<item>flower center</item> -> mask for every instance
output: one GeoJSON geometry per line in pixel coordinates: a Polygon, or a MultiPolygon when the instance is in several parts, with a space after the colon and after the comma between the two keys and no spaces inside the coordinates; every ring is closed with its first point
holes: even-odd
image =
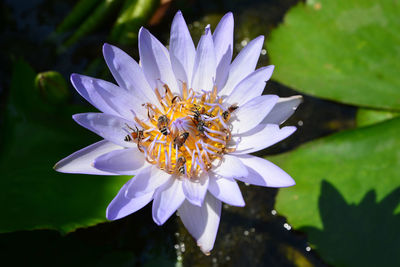
{"type": "Polygon", "coordinates": [[[173,95],[168,86],[164,84],[165,93],[162,97],[157,88],[155,92],[163,110],[149,103],[142,104],[147,110],[148,118],[144,120],[134,117],[137,124],[134,129],[127,124],[128,134],[124,141],[137,143],[138,149],[145,154],[146,161],[169,173],[190,178],[195,178],[210,169],[214,160],[222,158],[223,154],[234,151],[234,148],[227,148],[228,143],[231,139],[231,129],[228,123],[232,112],[238,107],[233,105],[225,109],[222,104],[222,98],[218,97],[216,86],[209,92],[196,93],[193,89],[188,89],[184,82],[182,95],[173,95]]]}

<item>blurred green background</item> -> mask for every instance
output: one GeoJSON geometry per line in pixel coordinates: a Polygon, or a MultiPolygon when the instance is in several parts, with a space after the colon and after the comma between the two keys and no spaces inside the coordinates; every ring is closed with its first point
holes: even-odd
{"type": "Polygon", "coordinates": [[[59,0],[5,0],[0,3],[0,186],[1,190],[0,253],[2,266],[309,266],[400,266],[400,173],[400,25],[400,1],[396,0],[280,0],[186,0],[59,0]],[[101,46],[105,42],[117,45],[138,61],[137,33],[140,26],[146,26],[163,44],[168,44],[170,26],[176,10],[182,10],[196,44],[207,23],[214,27],[227,11],[233,11],[235,22],[235,54],[257,35],[267,36],[258,66],[275,64],[275,71],[264,92],[281,96],[304,95],[304,102],[284,125],[297,125],[298,131],[286,140],[257,154],[278,164],[296,180],[297,185],[291,188],[277,189],[240,185],[247,207],[241,208],[224,205],[220,227],[214,249],[209,257],[203,255],[178,218],[174,216],[162,227],[155,226],[151,217],[151,205],[123,219],[113,222],[105,221],[105,208],[129,177],[105,177],[56,173],[52,168],[57,161],[77,150],[96,141],[98,137],[75,124],[71,117],[74,113],[94,111],[74,90],[69,82],[69,75],[74,72],[113,81],[102,57],[101,46]]]}

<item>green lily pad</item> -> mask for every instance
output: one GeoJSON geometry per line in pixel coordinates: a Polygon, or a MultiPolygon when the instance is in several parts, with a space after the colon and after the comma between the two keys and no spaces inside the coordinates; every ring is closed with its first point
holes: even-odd
{"type": "Polygon", "coordinates": [[[397,266],[400,262],[400,257],[397,252],[400,235],[398,228],[400,221],[400,141],[399,137],[400,127],[400,118],[395,118],[375,125],[339,133],[304,145],[292,152],[269,158],[294,177],[297,184],[293,187],[280,190],[276,202],[276,209],[287,218],[289,223],[296,229],[304,231],[308,234],[310,242],[329,263],[335,266],[397,266]]]}
{"type": "Polygon", "coordinates": [[[370,125],[390,119],[397,117],[400,115],[400,113],[398,112],[383,110],[378,110],[370,109],[360,108],[357,110],[356,119],[356,123],[358,127],[361,127],[370,125]]]}
{"type": "Polygon", "coordinates": [[[6,112],[2,118],[5,122],[1,130],[3,145],[0,149],[0,186],[3,190],[1,197],[2,220],[0,222],[0,232],[32,229],[49,228],[56,229],[65,232],[106,221],[105,214],[106,207],[121,187],[129,178],[125,176],[101,176],[62,174],[54,171],[52,167],[57,161],[79,149],[99,140],[99,139],[74,123],[71,117],[72,113],[88,111],[87,107],[80,107],[69,104],[63,106],[59,104],[52,106],[49,102],[42,99],[34,84],[36,74],[24,61],[17,61],[14,66],[9,98],[7,103],[6,112]]]}
{"type": "Polygon", "coordinates": [[[277,66],[273,78],[282,83],[302,92],[315,96],[349,104],[376,108],[400,110],[400,76],[397,72],[400,68],[400,50],[398,45],[400,40],[400,5],[397,1],[351,0],[309,0],[291,9],[286,16],[282,25],[272,32],[267,44],[271,62],[277,66]]]}

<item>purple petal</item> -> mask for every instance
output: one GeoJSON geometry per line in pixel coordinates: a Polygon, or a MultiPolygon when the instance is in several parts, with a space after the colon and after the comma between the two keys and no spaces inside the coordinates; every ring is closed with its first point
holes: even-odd
{"type": "Polygon", "coordinates": [[[236,104],[240,106],[244,104],[250,100],[261,95],[265,87],[266,83],[270,78],[272,74],[274,67],[273,65],[261,68],[253,72],[241,81],[235,88],[230,95],[226,98],[226,102],[232,104],[236,104]]]}
{"type": "Polygon", "coordinates": [[[139,32],[139,50],[140,58],[143,70],[148,82],[153,90],[156,88],[161,89],[163,84],[167,84],[173,93],[179,94],[180,93],[174,73],[173,73],[168,50],[145,28],[141,28],[139,32]]]}
{"type": "Polygon", "coordinates": [[[131,92],[134,96],[139,105],[148,102],[158,105],[159,103],[155,94],[151,87],[149,85],[143,72],[142,68],[138,65],[136,61],[123,51],[116,47],[108,44],[104,44],[103,49],[103,53],[107,64],[119,86],[126,89],[131,92]]]}
{"type": "Polygon", "coordinates": [[[232,120],[233,133],[243,133],[248,131],[252,129],[258,125],[263,119],[272,109],[276,103],[278,101],[279,97],[275,95],[263,95],[252,99],[245,104],[241,106],[233,113],[232,120]]]}
{"type": "Polygon", "coordinates": [[[135,198],[143,195],[155,190],[156,189],[170,180],[171,175],[159,169],[155,166],[151,165],[141,169],[136,175],[130,182],[127,186],[126,197],[131,198],[135,198]]]}
{"type": "Polygon", "coordinates": [[[101,113],[82,113],[73,115],[73,119],[80,125],[86,128],[102,137],[107,140],[121,146],[126,147],[131,147],[138,146],[132,142],[128,142],[124,141],[125,136],[130,133],[129,132],[126,125],[129,125],[130,127],[134,127],[135,123],[112,115],[101,113]]]}
{"type": "Polygon", "coordinates": [[[291,135],[297,128],[293,126],[288,126],[281,128],[275,124],[260,124],[248,132],[233,136],[233,140],[238,142],[238,144],[235,152],[231,154],[247,154],[255,152],[264,149],[277,143],[291,135]]]}
{"type": "Polygon", "coordinates": [[[235,178],[239,176],[247,176],[248,173],[246,168],[241,162],[241,161],[234,156],[232,155],[225,154],[222,159],[222,161],[220,165],[214,169],[213,170],[214,173],[220,176],[228,178],[235,178]]]}
{"type": "Polygon", "coordinates": [[[191,235],[197,240],[197,244],[205,255],[209,255],[209,253],[212,249],[214,245],[215,240],[219,225],[221,209],[221,202],[209,193],[207,193],[203,204],[201,207],[196,206],[185,200],[178,210],[179,215],[183,223],[191,235]]]}
{"type": "Polygon", "coordinates": [[[277,166],[270,162],[264,159],[257,157],[249,155],[240,155],[238,157],[243,164],[248,168],[249,174],[247,177],[237,177],[237,179],[243,182],[259,186],[274,187],[287,187],[295,185],[295,181],[285,172],[277,166]]]}
{"type": "Polygon", "coordinates": [[[195,205],[200,206],[202,205],[205,195],[206,194],[209,182],[209,178],[207,173],[203,173],[197,180],[191,179],[184,179],[183,182],[183,191],[188,201],[195,205]]]}
{"type": "Polygon", "coordinates": [[[133,213],[142,208],[150,202],[153,198],[153,193],[155,192],[150,192],[142,196],[135,198],[126,198],[125,195],[126,188],[129,180],[120,190],[116,196],[111,202],[108,206],[106,212],[106,216],[108,220],[116,220],[124,217],[133,213]]]}
{"type": "Polygon", "coordinates": [[[260,54],[264,40],[264,36],[259,36],[247,44],[247,46],[243,48],[237,56],[232,63],[230,67],[229,76],[225,86],[220,93],[222,95],[229,95],[239,82],[252,72],[255,70],[260,54]]]}
{"type": "Polygon", "coordinates": [[[106,154],[104,154],[96,158],[94,162],[94,167],[100,170],[108,172],[117,173],[123,175],[135,175],[143,168],[149,165],[145,160],[144,154],[140,152],[137,148],[130,148],[128,149],[121,149],[112,151],[106,154]]]}
{"type": "Polygon", "coordinates": [[[99,170],[93,167],[94,160],[99,156],[114,150],[121,149],[122,147],[114,144],[105,140],[103,140],[89,146],[79,150],[75,152],[69,156],[61,160],[55,164],[54,169],[59,172],[66,173],[77,173],[99,175],[116,175],[115,173],[99,170]]]}
{"type": "Polygon", "coordinates": [[[205,34],[201,38],[197,47],[197,49],[194,67],[194,71],[192,81],[192,89],[199,91],[203,90],[207,91],[211,91],[214,85],[215,80],[216,76],[216,60],[213,41],[210,30],[208,25],[205,30],[205,34]]]}
{"type": "Polygon", "coordinates": [[[182,181],[175,177],[171,177],[168,182],[156,190],[154,198],[152,210],[153,218],[156,224],[160,225],[164,224],[167,219],[180,207],[185,199],[185,194],[184,196],[182,185],[182,181]]]}
{"type": "Polygon", "coordinates": [[[266,124],[268,123],[273,124],[277,124],[279,125],[286,121],[295,111],[300,104],[302,103],[303,99],[304,98],[300,95],[295,95],[297,96],[293,96],[284,98],[279,98],[278,102],[277,103],[271,111],[264,119],[262,123],[266,124]]]}
{"type": "Polygon", "coordinates": [[[172,66],[176,77],[178,81],[182,81],[187,83],[189,89],[191,85],[191,80],[196,52],[195,47],[184,19],[182,14],[179,10],[175,16],[173,20],[171,28],[170,43],[170,47],[169,47],[172,66]]]}
{"type": "Polygon", "coordinates": [[[210,175],[209,189],[210,193],[220,200],[230,205],[243,207],[245,204],[240,189],[235,180],[228,178],[218,178],[213,175],[210,175]]]}
{"type": "Polygon", "coordinates": [[[132,118],[132,113],[129,109],[139,110],[141,107],[140,103],[137,102],[133,96],[124,89],[106,81],[89,77],[87,76],[76,74],[71,74],[71,81],[73,85],[78,92],[83,97],[91,104],[101,111],[108,114],[119,116],[126,118],[132,118]]]}
{"type": "Polygon", "coordinates": [[[233,50],[233,42],[234,22],[233,15],[230,11],[221,19],[215,30],[213,34],[213,39],[215,51],[217,65],[216,76],[216,84],[218,89],[222,89],[225,84],[228,77],[229,71],[229,67],[231,62],[233,50]]]}

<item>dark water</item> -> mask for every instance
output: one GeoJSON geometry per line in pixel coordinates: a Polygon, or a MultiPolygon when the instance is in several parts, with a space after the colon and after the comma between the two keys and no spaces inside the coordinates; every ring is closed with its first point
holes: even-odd
{"type": "MultiPolygon", "coordinates": [[[[152,222],[151,205],[121,220],[102,224],[84,229],[79,229],[64,236],[53,230],[22,231],[4,234],[0,234],[0,254],[2,261],[11,265],[44,266],[168,266],[177,265],[191,266],[326,266],[322,259],[309,247],[306,236],[300,232],[293,231],[284,218],[273,210],[277,189],[240,185],[247,207],[241,208],[224,205],[220,226],[215,246],[210,256],[204,256],[196,246],[194,241],[183,226],[178,217],[174,216],[160,228],[152,222]]],[[[57,1],[39,0],[31,1],[17,1],[7,0],[0,3],[1,8],[0,23],[0,76],[1,112],[3,112],[10,81],[11,67],[13,60],[23,58],[31,64],[37,72],[55,70],[62,73],[67,79],[71,72],[85,73],[111,80],[104,63],[100,60],[102,44],[106,41],[114,17],[105,20],[95,32],[86,36],[70,48],[60,52],[60,46],[63,36],[56,38],[48,37],[73,6],[74,2],[69,0],[57,1]]],[[[293,0],[275,1],[246,1],[242,0],[224,1],[186,1],[178,0],[173,2],[159,22],[149,28],[163,43],[167,43],[169,36],[169,27],[173,16],[178,9],[182,10],[193,34],[198,39],[204,26],[210,22],[213,26],[226,11],[233,11],[235,18],[235,37],[236,47],[239,51],[245,42],[261,34],[266,35],[281,22],[286,11],[298,2],[293,0]]],[[[355,108],[306,96],[304,102],[286,124],[298,126],[298,131],[285,141],[259,153],[261,155],[280,153],[294,148],[303,143],[329,134],[341,130],[354,127],[355,108]]],[[[267,85],[265,92],[286,96],[297,94],[295,91],[271,80],[267,85]]],[[[137,46],[120,46],[134,57],[138,58],[137,46]]],[[[268,65],[268,53],[261,56],[259,65],[268,65]]],[[[84,102],[74,93],[76,103],[84,102]]]]}

